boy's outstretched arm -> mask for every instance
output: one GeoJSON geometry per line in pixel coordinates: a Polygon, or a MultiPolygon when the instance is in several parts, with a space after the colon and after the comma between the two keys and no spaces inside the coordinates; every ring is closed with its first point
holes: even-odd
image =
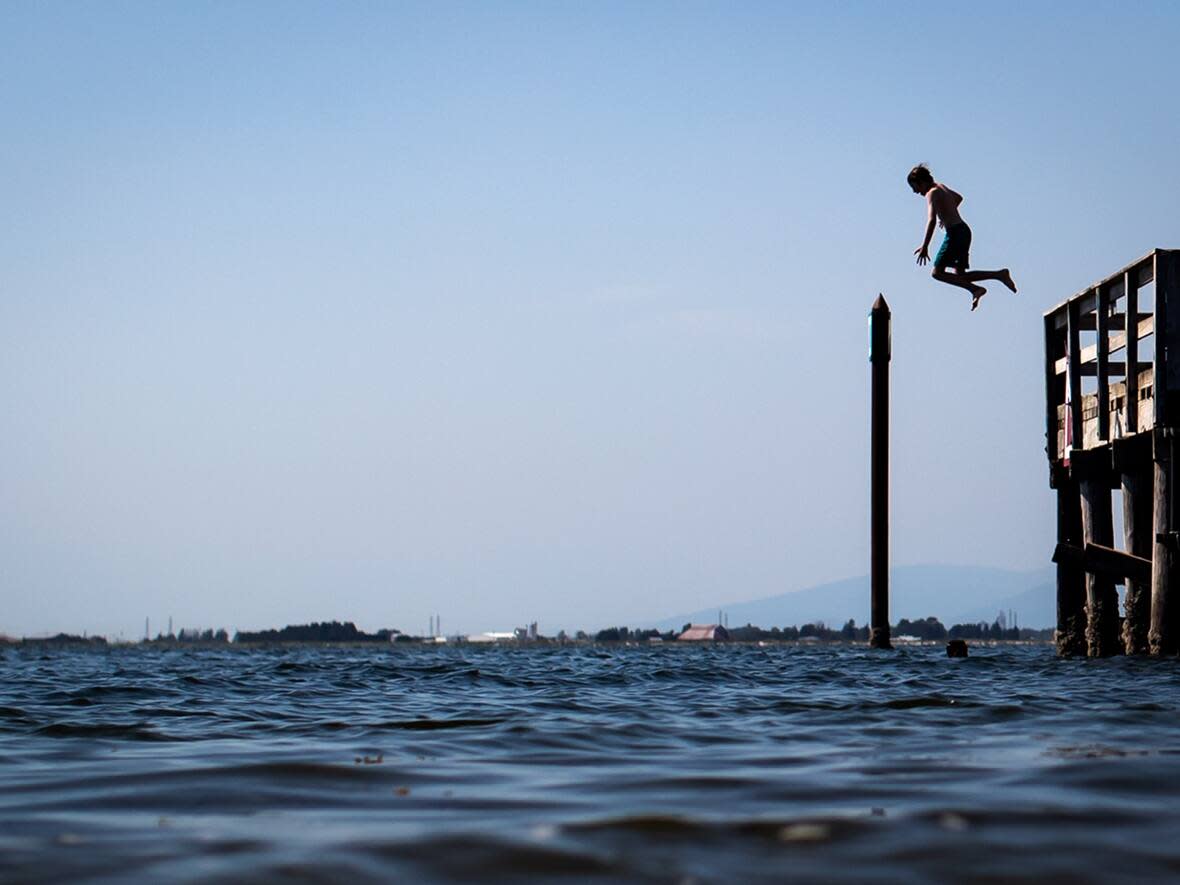
{"type": "Polygon", "coordinates": [[[913,253],[917,256],[917,263],[924,266],[929,260],[928,247],[936,226],[937,218],[934,202],[936,192],[932,189],[927,196],[928,210],[928,218],[923,241],[921,246],[913,253]]]}

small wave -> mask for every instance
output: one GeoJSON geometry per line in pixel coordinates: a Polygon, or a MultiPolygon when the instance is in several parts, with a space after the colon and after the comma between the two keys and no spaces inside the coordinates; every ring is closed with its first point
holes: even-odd
{"type": "Polygon", "coordinates": [[[424,731],[487,727],[499,724],[507,720],[499,718],[457,718],[455,719],[428,719],[392,720],[366,726],[377,729],[424,731]]]}
{"type": "Polygon", "coordinates": [[[612,649],[374,649],[236,650],[222,654],[114,650],[105,654],[10,654],[0,662],[0,723],[5,749],[5,789],[0,790],[0,879],[204,876],[217,881],[529,881],[749,882],[1056,881],[1093,882],[1138,874],[1164,882],[1180,868],[1180,852],[1161,836],[1180,826],[1167,787],[1180,776],[1180,746],[1170,715],[1180,708],[1180,675],[1161,661],[1092,665],[1055,661],[1051,646],[988,654],[949,667],[940,648],[916,648],[889,657],[850,649],[636,648],[612,649]]]}
{"type": "Polygon", "coordinates": [[[179,742],[189,739],[158,731],[142,723],[128,724],[100,723],[55,723],[37,728],[34,733],[47,737],[58,738],[83,738],[92,739],[99,738],[151,742],[179,742]]]}
{"type": "MultiPolygon", "coordinates": [[[[350,851],[379,860],[383,866],[392,862],[404,870],[406,881],[528,881],[534,877],[559,877],[573,881],[620,881],[627,868],[625,860],[607,853],[600,853],[570,846],[548,844],[551,830],[540,830],[532,841],[475,835],[434,837],[412,842],[352,843],[350,851]]],[[[381,878],[373,881],[390,880],[386,869],[381,878]]]]}
{"type": "Polygon", "coordinates": [[[869,704],[864,706],[876,706],[890,709],[907,710],[912,709],[974,706],[974,704],[964,702],[958,699],[938,694],[889,699],[877,704],[869,704]]]}

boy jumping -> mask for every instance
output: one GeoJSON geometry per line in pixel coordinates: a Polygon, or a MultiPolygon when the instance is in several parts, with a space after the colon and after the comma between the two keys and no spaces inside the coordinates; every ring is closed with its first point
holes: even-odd
{"type": "Polygon", "coordinates": [[[918,265],[925,265],[929,260],[928,247],[937,223],[946,230],[945,237],[934,260],[932,276],[936,280],[969,290],[972,294],[971,311],[975,310],[987,289],[975,283],[984,280],[999,280],[1015,294],[1017,288],[1007,268],[996,271],[968,271],[971,230],[958,213],[958,207],[964,198],[944,184],[935,181],[929,169],[922,163],[910,170],[907,180],[913,192],[927,197],[928,217],[923,244],[915,251],[918,265]],[[953,268],[955,273],[948,272],[947,268],[953,268]]]}

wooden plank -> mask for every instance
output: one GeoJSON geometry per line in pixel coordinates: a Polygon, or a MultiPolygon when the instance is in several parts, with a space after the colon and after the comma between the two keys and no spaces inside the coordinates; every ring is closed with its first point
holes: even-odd
{"type": "Polygon", "coordinates": [[[1123,584],[1128,578],[1134,581],[1151,582],[1152,559],[1128,553],[1102,544],[1085,542],[1083,546],[1058,542],[1051,560],[1054,564],[1077,566],[1089,573],[1111,580],[1116,584],[1123,584]]]}
{"type": "Polygon", "coordinates": [[[1081,317],[1093,311],[1095,307],[1095,301],[1092,290],[1088,290],[1073,297],[1062,305],[1063,309],[1057,319],[1057,328],[1067,328],[1069,320],[1069,309],[1076,305],[1078,313],[1079,330],[1081,329],[1080,325],[1081,317]]]}
{"type": "MultiPolygon", "coordinates": [[[[1145,255],[1128,264],[1115,273],[1086,288],[1045,312],[1045,316],[1053,315],[1055,328],[1062,329],[1068,324],[1065,312],[1066,305],[1072,301],[1087,298],[1096,288],[1118,283],[1123,279],[1124,274],[1130,272],[1136,277],[1139,287],[1145,286],[1153,281],[1155,268],[1154,261],[1155,253],[1160,250],[1153,249],[1145,255]]],[[[1083,313],[1093,309],[1093,301],[1086,301],[1087,307],[1083,308],[1083,313]]]]}
{"type": "Polygon", "coordinates": [[[1104,286],[1096,290],[1097,346],[1096,364],[1097,376],[1097,388],[1096,392],[1098,405],[1097,422],[1097,434],[1099,439],[1105,441],[1110,438],[1109,416],[1109,296],[1104,286]]]}
{"type": "MultiPolygon", "coordinates": [[[[1097,375],[1097,367],[1094,361],[1083,363],[1077,368],[1081,377],[1093,377],[1097,375]]],[[[1111,374],[1120,375],[1126,373],[1126,364],[1122,361],[1108,361],[1108,370],[1111,374]]],[[[1067,365],[1062,364],[1064,359],[1058,362],[1058,369],[1057,374],[1063,374],[1069,369],[1067,365]]],[[[1153,368],[1153,364],[1148,362],[1140,362],[1136,365],[1141,370],[1153,368]]]]}
{"type": "MultiPolygon", "coordinates": [[[[1120,328],[1124,325],[1126,317],[1126,311],[1113,311],[1109,317],[1109,324],[1112,329],[1120,328]]],[[[1096,314],[1089,314],[1081,317],[1080,322],[1080,330],[1085,331],[1094,331],[1097,327],[1096,314]]],[[[1116,295],[1114,288],[1109,293],[1109,303],[1113,304],[1117,298],[1124,297],[1120,294],[1116,295]]],[[[1153,315],[1149,313],[1142,313],[1137,316],[1140,321],[1148,319],[1153,315]]],[[[1123,290],[1124,286],[1120,285],[1117,289],[1119,293],[1123,290]]]]}
{"type": "MultiPolygon", "coordinates": [[[[1125,273],[1124,286],[1126,297],[1124,331],[1125,361],[1127,365],[1134,366],[1138,363],[1138,340],[1143,321],[1135,322],[1138,315],[1138,284],[1130,271],[1125,273]]],[[[1127,393],[1124,404],[1124,427],[1129,435],[1135,433],[1138,425],[1138,371],[1124,372],[1126,377],[1127,393]]]]}
{"type": "MultiPolygon", "coordinates": [[[[1136,327],[1137,334],[1131,334],[1125,330],[1125,315],[1121,314],[1111,317],[1112,327],[1121,322],[1124,326],[1124,331],[1118,332],[1111,336],[1110,349],[1112,353],[1125,347],[1127,341],[1133,338],[1137,341],[1153,334],[1154,330],[1154,317],[1150,314],[1138,314],[1141,318],[1136,327]]],[[[1137,300],[1137,286],[1134,291],[1137,300]]]]}
{"type": "MultiPolygon", "coordinates": [[[[1097,361],[1099,349],[1097,344],[1082,348],[1081,355],[1082,364],[1093,363],[1097,361]]],[[[1154,318],[1147,314],[1147,319],[1140,322],[1138,329],[1138,337],[1141,339],[1154,333],[1154,318]]],[[[1124,348],[1126,339],[1125,332],[1120,332],[1110,336],[1109,353],[1124,348]]],[[[1057,361],[1056,367],[1059,374],[1067,369],[1063,357],[1057,361]]],[[[1079,322],[1079,328],[1084,330],[1084,324],[1079,322]]],[[[1107,329],[1111,328],[1109,320],[1107,329]]]]}
{"type": "Polygon", "coordinates": [[[1081,309],[1080,301],[1072,301],[1068,306],[1067,355],[1069,366],[1067,374],[1067,386],[1069,405],[1068,415],[1071,447],[1081,448],[1083,443],[1082,398],[1081,384],[1080,343],[1079,331],[1077,325],[1081,309]]]}
{"type": "Polygon", "coordinates": [[[1152,559],[1093,543],[1086,543],[1084,559],[1086,569],[1095,573],[1104,574],[1116,579],[1116,583],[1125,583],[1126,579],[1134,581],[1151,583],[1152,559]]]}

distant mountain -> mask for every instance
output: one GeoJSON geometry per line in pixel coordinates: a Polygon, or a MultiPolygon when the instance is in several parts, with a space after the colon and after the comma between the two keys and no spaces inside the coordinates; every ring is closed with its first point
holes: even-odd
{"type": "MultiPolygon", "coordinates": [[[[992,622],[999,610],[1015,612],[1017,624],[1022,627],[1041,628],[1054,627],[1056,623],[1056,584],[1050,570],[1049,580],[1007,598],[992,601],[984,605],[965,610],[953,616],[951,621],[944,622],[948,627],[953,623],[976,623],[981,621],[992,622]]],[[[1120,595],[1123,588],[1119,587],[1120,595]]]]}
{"type": "MultiPolygon", "coordinates": [[[[942,565],[917,565],[894,568],[890,573],[890,621],[936,616],[948,627],[954,623],[992,622],[1000,611],[1014,610],[1020,626],[1034,628],[1053,627],[1056,621],[1054,572],[1052,566],[1027,573],[996,568],[942,565]]],[[[765,628],[821,622],[837,627],[853,618],[859,626],[868,622],[870,613],[870,578],[865,575],[752,601],[733,603],[667,618],[653,625],[662,629],[678,629],[685,623],[716,623],[718,608],[725,612],[730,627],[751,624],[765,628]]]]}

